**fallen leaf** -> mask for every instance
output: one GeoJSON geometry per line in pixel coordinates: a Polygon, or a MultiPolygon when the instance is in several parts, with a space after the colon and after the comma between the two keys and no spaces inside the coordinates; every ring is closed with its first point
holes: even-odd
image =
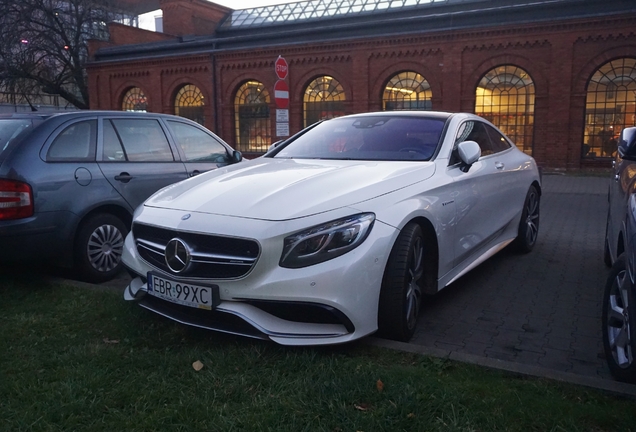
{"type": "Polygon", "coordinates": [[[363,403],[359,404],[354,404],[354,408],[360,411],[368,411],[369,407],[367,404],[363,403]]]}
{"type": "Polygon", "coordinates": [[[191,364],[195,371],[200,371],[204,366],[204,364],[198,360],[191,364]]]}
{"type": "Polygon", "coordinates": [[[104,338],[103,341],[104,343],[109,344],[117,344],[121,341],[117,340],[113,340],[106,338],[104,338]]]}
{"type": "Polygon", "coordinates": [[[377,390],[380,392],[382,392],[384,388],[384,384],[383,383],[379,378],[376,383],[377,390]]]}

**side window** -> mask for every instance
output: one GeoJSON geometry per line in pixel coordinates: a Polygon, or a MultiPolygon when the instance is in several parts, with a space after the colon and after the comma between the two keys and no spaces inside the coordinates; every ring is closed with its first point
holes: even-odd
{"type": "Polygon", "coordinates": [[[223,163],[228,162],[228,153],[225,147],[212,136],[193,126],[183,123],[169,120],[167,122],[170,126],[174,134],[175,139],[177,143],[183,151],[186,157],[185,161],[194,162],[210,162],[223,163]]]}
{"type": "Polygon", "coordinates": [[[495,129],[489,125],[485,125],[486,130],[489,136],[495,153],[499,152],[504,151],[510,148],[511,146],[508,140],[500,133],[495,129]]]}
{"type": "Polygon", "coordinates": [[[158,120],[150,119],[112,119],[112,124],[122,144],[128,161],[133,162],[161,162],[174,161],[174,157],[165,134],[158,120]]]}
{"type": "Polygon", "coordinates": [[[103,120],[103,154],[102,161],[126,161],[126,156],[119,138],[110,120],[103,120]]]}
{"type": "Polygon", "coordinates": [[[463,135],[467,136],[466,137],[457,142],[466,141],[475,141],[480,146],[481,150],[481,155],[484,156],[490,155],[494,153],[490,139],[485,128],[484,124],[480,122],[471,121],[466,123],[467,127],[463,135]]]}
{"type": "Polygon", "coordinates": [[[95,161],[97,120],[88,120],[75,123],[69,126],[65,129],[55,138],[48,151],[46,157],[47,161],[95,161]]]}

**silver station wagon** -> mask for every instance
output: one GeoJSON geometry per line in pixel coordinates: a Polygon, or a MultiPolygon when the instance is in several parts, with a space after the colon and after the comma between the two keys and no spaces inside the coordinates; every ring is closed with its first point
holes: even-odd
{"type": "Polygon", "coordinates": [[[204,127],[184,118],[164,114],[97,111],[80,111],[63,113],[34,113],[0,116],[0,263],[19,261],[44,261],[66,267],[72,267],[82,279],[94,282],[109,280],[122,269],[121,256],[125,237],[129,230],[134,209],[160,188],[206,171],[241,161],[241,155],[204,127]]]}

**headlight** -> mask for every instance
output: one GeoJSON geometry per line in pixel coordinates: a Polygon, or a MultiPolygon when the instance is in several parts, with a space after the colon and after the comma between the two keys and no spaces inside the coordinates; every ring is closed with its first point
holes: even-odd
{"type": "Polygon", "coordinates": [[[337,220],[296,233],[285,238],[282,256],[279,263],[281,267],[292,268],[300,268],[323,262],[342,255],[356,248],[367,238],[376,217],[373,213],[364,213],[337,220]]]}

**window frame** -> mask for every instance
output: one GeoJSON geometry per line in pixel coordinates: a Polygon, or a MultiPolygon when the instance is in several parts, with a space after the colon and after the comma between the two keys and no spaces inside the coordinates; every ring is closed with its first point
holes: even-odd
{"type": "Polygon", "coordinates": [[[166,126],[172,140],[179,153],[180,159],[183,163],[230,163],[232,156],[232,151],[228,145],[210,131],[202,127],[197,123],[193,124],[182,120],[169,118],[171,119],[165,119],[166,126]],[[188,126],[198,130],[208,136],[214,141],[216,142],[225,149],[227,160],[224,162],[219,162],[199,160],[189,160],[185,151],[179,143],[177,135],[171,124],[171,123],[175,123],[188,126]]]}
{"type": "Polygon", "coordinates": [[[85,163],[97,162],[97,155],[99,135],[99,123],[97,117],[84,117],[70,120],[57,127],[47,140],[41,150],[40,155],[41,159],[48,163],[68,163],[70,162],[85,163]],[[69,128],[77,124],[87,122],[94,122],[91,132],[91,141],[89,144],[89,156],[82,158],[59,158],[50,156],[50,151],[57,139],[69,128]]]}

